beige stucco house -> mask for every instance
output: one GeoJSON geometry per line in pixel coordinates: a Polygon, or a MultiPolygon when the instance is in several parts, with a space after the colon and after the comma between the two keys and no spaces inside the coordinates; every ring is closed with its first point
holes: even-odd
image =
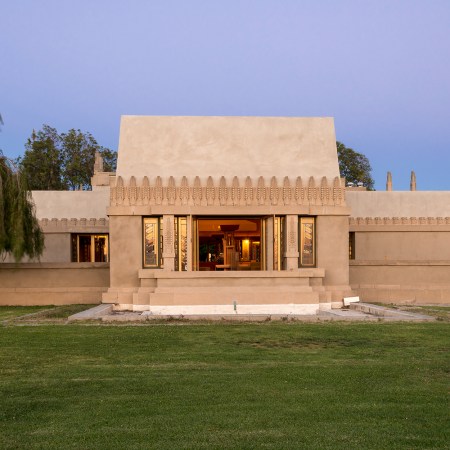
{"type": "Polygon", "coordinates": [[[123,116],[121,123],[117,171],[114,175],[103,172],[101,160],[97,159],[92,191],[52,192],[33,192],[37,214],[46,237],[46,250],[40,261],[17,264],[7,261],[0,266],[0,304],[114,303],[116,309],[140,311],[148,310],[155,314],[223,313],[258,313],[303,314],[341,306],[344,296],[360,295],[363,300],[389,302],[450,303],[450,192],[393,191],[390,179],[387,192],[369,192],[356,188],[348,188],[339,175],[334,126],[332,118],[238,117],[177,117],[123,116]]]}

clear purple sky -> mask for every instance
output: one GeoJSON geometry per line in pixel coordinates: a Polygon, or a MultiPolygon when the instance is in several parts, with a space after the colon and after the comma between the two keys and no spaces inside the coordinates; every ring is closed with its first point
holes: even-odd
{"type": "Polygon", "coordinates": [[[337,139],[367,156],[371,162],[377,189],[385,189],[386,171],[392,170],[394,189],[408,190],[410,170],[416,170],[418,187],[422,190],[450,190],[450,0],[126,0],[0,0],[0,111],[5,122],[0,136],[0,148],[11,158],[23,154],[24,145],[33,128],[40,129],[45,122],[63,132],[73,127],[92,132],[100,144],[117,150],[120,114],[172,115],[334,116],[337,139]]]}

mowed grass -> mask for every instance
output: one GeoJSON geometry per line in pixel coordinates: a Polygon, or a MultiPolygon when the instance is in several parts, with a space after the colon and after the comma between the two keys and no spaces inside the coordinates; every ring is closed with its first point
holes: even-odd
{"type": "Polygon", "coordinates": [[[273,448],[338,449],[406,449],[449,448],[449,323],[330,323],[302,323],[224,324],[173,324],[134,326],[69,325],[0,326],[0,448],[119,449],[273,448]]]}
{"type": "Polygon", "coordinates": [[[0,306],[0,322],[7,320],[13,319],[17,317],[36,313],[49,308],[49,306],[0,306]]]}
{"type": "Polygon", "coordinates": [[[98,305],[86,304],[74,304],[72,305],[62,305],[58,306],[54,305],[38,306],[0,306],[0,320],[4,325],[16,323],[20,322],[23,323],[27,322],[36,324],[48,322],[57,323],[64,323],[69,316],[98,305]]]}

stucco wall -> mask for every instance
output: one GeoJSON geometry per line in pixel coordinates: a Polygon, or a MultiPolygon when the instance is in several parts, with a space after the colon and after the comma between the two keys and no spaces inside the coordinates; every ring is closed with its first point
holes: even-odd
{"type": "Polygon", "coordinates": [[[138,271],[142,268],[143,260],[143,253],[142,216],[113,216],[110,220],[110,257],[112,262],[111,269],[111,287],[123,287],[127,288],[139,286],[138,271]]]}
{"type": "Polygon", "coordinates": [[[357,232],[355,236],[355,255],[357,260],[419,260],[450,261],[450,231],[401,231],[397,232],[381,231],[357,232]]]}
{"type": "Polygon", "coordinates": [[[317,267],[325,269],[325,274],[324,285],[335,290],[334,296],[333,300],[341,300],[343,295],[348,294],[345,290],[348,286],[349,282],[348,261],[348,216],[318,216],[316,220],[317,234],[317,267]]]}
{"type": "Polygon", "coordinates": [[[439,262],[435,261],[373,261],[350,261],[350,284],[363,301],[375,301],[384,303],[429,304],[450,304],[450,261],[439,262]]]}
{"type": "MultiPolygon", "coordinates": [[[[71,242],[69,233],[44,233],[44,243],[45,247],[43,253],[38,260],[43,263],[66,263],[71,262],[71,242]]],[[[0,262],[0,268],[3,268],[2,263],[15,263],[14,259],[11,255],[7,255],[4,261],[0,262]]],[[[23,263],[34,262],[25,257],[22,261],[23,263]]]]}
{"type": "Polygon", "coordinates": [[[372,192],[366,191],[346,191],[346,201],[351,210],[351,217],[450,217],[450,191],[376,191],[372,192]]]}

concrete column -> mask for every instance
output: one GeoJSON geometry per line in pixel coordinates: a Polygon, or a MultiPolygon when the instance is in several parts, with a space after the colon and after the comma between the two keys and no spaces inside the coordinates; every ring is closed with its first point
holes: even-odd
{"type": "Polygon", "coordinates": [[[266,218],[265,231],[266,229],[265,242],[266,266],[266,270],[273,270],[274,248],[274,221],[273,217],[266,218]]]}
{"type": "Polygon", "coordinates": [[[162,254],[163,258],[164,270],[167,271],[174,271],[175,265],[175,243],[174,222],[175,218],[174,215],[163,215],[163,235],[164,249],[162,254]]]}
{"type": "Polygon", "coordinates": [[[285,243],[286,247],[284,256],[285,260],[285,269],[291,271],[298,270],[299,249],[298,242],[298,215],[286,215],[286,224],[285,243]]]}

